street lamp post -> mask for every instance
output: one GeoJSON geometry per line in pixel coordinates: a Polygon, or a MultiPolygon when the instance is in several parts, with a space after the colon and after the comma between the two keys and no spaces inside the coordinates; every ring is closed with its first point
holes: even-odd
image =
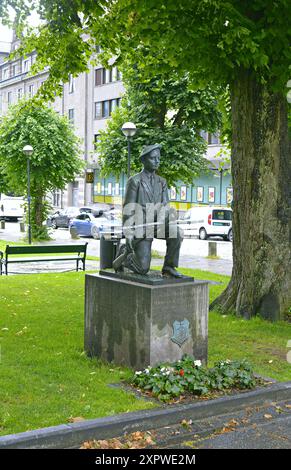
{"type": "Polygon", "coordinates": [[[130,122],[125,122],[127,123],[124,123],[121,129],[123,133],[127,138],[128,146],[128,154],[127,171],[127,175],[128,179],[130,177],[131,163],[131,155],[130,138],[134,136],[137,130],[135,124],[130,122]]]}
{"type": "Polygon", "coordinates": [[[30,245],[32,241],[31,226],[31,206],[30,185],[30,156],[32,155],[33,151],[33,147],[29,145],[27,145],[23,147],[23,153],[26,155],[27,159],[27,192],[28,212],[28,242],[30,245]]]}

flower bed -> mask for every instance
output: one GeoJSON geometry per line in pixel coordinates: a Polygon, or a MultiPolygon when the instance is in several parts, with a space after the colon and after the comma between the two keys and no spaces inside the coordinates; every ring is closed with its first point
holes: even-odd
{"type": "Polygon", "coordinates": [[[247,389],[254,388],[258,382],[254,375],[252,367],[246,360],[238,361],[222,361],[215,363],[214,367],[209,369],[203,366],[200,360],[195,360],[189,356],[184,356],[181,360],[170,364],[160,364],[155,367],[149,367],[142,371],[136,371],[131,384],[145,392],[149,392],[154,396],[163,401],[168,401],[186,394],[190,394],[196,396],[202,396],[210,394],[212,392],[221,392],[236,389],[247,389]]]}

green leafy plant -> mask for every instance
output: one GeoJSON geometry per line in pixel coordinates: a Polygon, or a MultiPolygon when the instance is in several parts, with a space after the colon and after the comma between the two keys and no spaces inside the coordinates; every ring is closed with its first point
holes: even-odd
{"type": "Polygon", "coordinates": [[[127,59],[121,68],[124,87],[126,91],[122,98],[121,106],[115,110],[105,130],[100,132],[97,148],[103,176],[114,174],[118,176],[127,168],[127,150],[124,136],[121,129],[124,122],[131,121],[137,125],[137,132],[131,144],[131,166],[133,171],[141,171],[140,153],[143,146],[152,143],[159,142],[162,146],[162,158],[159,173],[166,178],[169,185],[175,185],[180,179],[189,184],[202,172],[207,172],[208,167],[204,157],[207,147],[205,140],[201,137],[199,131],[204,130],[216,132],[221,125],[222,115],[218,108],[218,98],[222,92],[221,87],[216,87],[209,85],[203,90],[192,90],[188,74],[182,75],[174,70],[170,75],[162,70],[161,64],[154,77],[148,78],[144,76],[143,58],[147,53],[147,47],[141,50],[140,61],[135,57],[127,59]]]}
{"type": "Polygon", "coordinates": [[[131,383],[144,391],[148,391],[163,401],[167,401],[185,394],[190,394],[198,396],[209,394],[211,392],[228,390],[233,389],[246,389],[253,388],[256,384],[256,380],[254,376],[252,367],[246,360],[238,361],[220,361],[214,364],[214,367],[209,369],[203,366],[200,360],[194,360],[191,356],[185,355],[181,360],[171,364],[162,363],[154,367],[149,367],[141,371],[136,371],[131,383]]]}
{"type": "Polygon", "coordinates": [[[79,142],[67,118],[61,116],[52,109],[32,100],[24,100],[10,107],[8,112],[2,120],[0,126],[0,179],[12,190],[24,196],[27,192],[27,160],[22,150],[25,145],[30,144],[34,150],[30,158],[31,223],[33,239],[48,239],[47,229],[44,223],[49,209],[47,201],[47,193],[56,189],[64,189],[67,183],[71,182],[82,170],[83,164],[79,156],[79,142]]]}

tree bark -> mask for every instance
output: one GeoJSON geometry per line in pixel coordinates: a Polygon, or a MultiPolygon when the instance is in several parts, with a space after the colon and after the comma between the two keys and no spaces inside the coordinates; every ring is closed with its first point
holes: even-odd
{"type": "Polygon", "coordinates": [[[234,197],[233,202],[233,268],[231,280],[227,288],[212,304],[211,308],[219,306],[222,311],[233,311],[247,319],[257,314],[267,319],[274,320],[282,319],[291,306],[291,187],[291,149],[287,123],[287,101],[285,95],[271,91],[270,87],[260,84],[250,72],[244,70],[231,86],[232,126],[232,173],[234,197]]]}
{"type": "Polygon", "coordinates": [[[43,212],[44,214],[44,195],[42,191],[36,191],[34,195],[33,196],[33,216],[32,214],[33,220],[33,224],[37,230],[41,230],[43,226],[44,217],[43,212]]]}

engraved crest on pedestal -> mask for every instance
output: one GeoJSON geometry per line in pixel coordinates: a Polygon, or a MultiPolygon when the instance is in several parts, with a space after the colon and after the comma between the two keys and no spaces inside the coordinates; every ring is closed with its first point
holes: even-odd
{"type": "Polygon", "coordinates": [[[180,347],[188,340],[190,336],[189,326],[189,322],[186,318],[182,321],[174,321],[173,324],[173,335],[170,339],[180,347]]]}

